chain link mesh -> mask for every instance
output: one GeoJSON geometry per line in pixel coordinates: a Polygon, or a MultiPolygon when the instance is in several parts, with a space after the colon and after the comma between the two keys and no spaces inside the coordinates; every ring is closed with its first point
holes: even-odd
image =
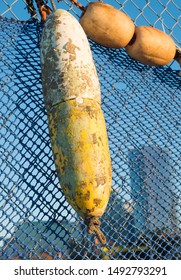
{"type": "MultiPolygon", "coordinates": [[[[110,4],[128,14],[132,19],[136,25],[150,25],[155,27],[164,31],[172,37],[177,45],[180,45],[179,35],[181,27],[181,11],[180,0],[159,0],[155,1],[147,0],[139,0],[139,2],[135,0],[126,0],[122,1],[112,0],[107,0],[106,3],[110,4]]],[[[29,16],[26,9],[27,5],[27,0],[1,0],[2,4],[0,11],[1,16],[11,18],[22,20],[27,20],[29,16]]],[[[54,0],[54,2],[57,8],[63,8],[72,12],[75,16],[79,17],[81,12],[68,0],[64,0],[59,3],[58,1],[54,0]]],[[[85,6],[92,1],[84,0],[79,1],[85,6]]],[[[46,0],[43,2],[47,3],[51,7],[51,0],[46,0]]],[[[37,9],[37,14],[34,18],[38,18],[38,9],[35,3],[34,5],[35,9],[37,9]]]]}
{"type": "MultiPolygon", "coordinates": [[[[113,170],[113,189],[109,203],[105,213],[101,219],[101,227],[108,239],[106,247],[96,243],[94,237],[87,234],[85,225],[77,216],[65,199],[58,182],[51,149],[45,108],[42,94],[39,43],[42,25],[38,18],[27,21],[28,17],[27,10],[24,11],[23,20],[16,13],[16,7],[23,1],[2,1],[0,24],[0,96],[0,133],[1,137],[0,160],[1,171],[0,176],[0,190],[1,194],[0,205],[0,259],[7,259],[181,259],[181,190],[180,185],[181,173],[180,169],[181,161],[180,152],[181,126],[180,112],[181,104],[181,80],[176,62],[164,67],[154,67],[144,66],[129,58],[124,50],[110,49],[99,46],[90,40],[91,47],[101,86],[102,98],[102,108],[106,119],[113,170]]],[[[138,1],[127,0],[123,2],[111,1],[107,2],[127,12],[134,20],[137,25],[149,24],[166,31],[179,46],[180,22],[180,9],[179,1],[138,1]]],[[[65,8],[78,18],[80,14],[78,9],[69,2],[56,3],[57,8],[65,8]]]]}

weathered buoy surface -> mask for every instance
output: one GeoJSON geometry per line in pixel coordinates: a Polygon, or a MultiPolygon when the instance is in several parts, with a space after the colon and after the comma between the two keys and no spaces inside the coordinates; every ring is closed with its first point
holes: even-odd
{"type": "Polygon", "coordinates": [[[91,2],[93,3],[89,3],[82,15],[80,19],[80,23],[88,37],[99,44],[107,47],[114,48],[123,48],[129,43],[132,38],[134,33],[135,27],[133,22],[129,16],[110,5],[105,3],[95,2],[91,2]]]}
{"type": "Polygon", "coordinates": [[[105,127],[104,117],[99,103],[91,99],[85,99],[80,102],[78,99],[74,99],[58,104],[57,106],[53,107],[49,116],[49,123],[51,134],[52,145],[54,153],[55,162],[61,185],[63,191],[66,196],[68,201],[80,216],[84,218],[92,216],[98,217],[102,216],[106,207],[108,201],[111,188],[111,173],[110,158],[108,146],[107,133],[105,127]]]}
{"type": "Polygon", "coordinates": [[[111,164],[106,126],[103,114],[100,105],[100,89],[99,82],[87,38],[82,28],[77,20],[70,14],[63,10],[58,10],[49,16],[43,30],[41,41],[41,58],[43,89],[45,104],[48,112],[49,130],[56,168],[61,187],[68,201],[80,216],[84,218],[88,226],[88,233],[96,232],[101,242],[105,244],[105,239],[98,228],[99,222],[98,218],[103,215],[109,200],[112,178],[111,164]]]}
{"type": "Polygon", "coordinates": [[[162,66],[170,63],[174,58],[176,51],[176,47],[174,41],[165,33],[153,27],[147,26],[137,26],[135,29],[135,33],[133,38],[131,42],[127,45],[126,50],[126,51],[130,57],[142,63],[143,64],[153,66],[162,66]]]}
{"type": "Polygon", "coordinates": [[[64,10],[57,10],[48,17],[44,27],[41,39],[41,61],[43,84],[43,90],[46,106],[51,107],[56,104],[63,101],[78,97],[87,98],[92,98],[100,102],[101,97],[100,92],[100,86],[88,41],[84,31],[76,19],[71,14],[64,10]]]}

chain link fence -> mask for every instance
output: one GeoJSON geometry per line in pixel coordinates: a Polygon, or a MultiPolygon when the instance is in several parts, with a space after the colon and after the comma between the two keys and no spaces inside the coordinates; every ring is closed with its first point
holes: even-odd
{"type": "MultiPolygon", "coordinates": [[[[129,259],[181,259],[181,188],[180,184],[181,174],[181,116],[180,112],[181,104],[181,78],[179,74],[179,66],[175,61],[164,67],[154,67],[144,66],[128,57],[124,49],[108,49],[100,46],[90,40],[91,49],[96,66],[101,86],[102,98],[102,107],[105,117],[108,133],[113,171],[112,192],[108,206],[105,213],[101,219],[101,228],[107,237],[107,244],[103,246],[96,243],[94,236],[88,235],[84,224],[67,202],[61,190],[57,177],[52,154],[46,114],[42,93],[39,42],[42,28],[38,13],[32,20],[26,9],[26,2],[18,0],[12,1],[2,0],[0,24],[0,113],[0,134],[1,138],[0,155],[0,259],[129,259]]],[[[119,1],[114,0],[106,2],[127,13],[137,25],[151,25],[163,30],[173,38],[176,44],[180,47],[181,13],[180,0],[138,1],[119,1]]],[[[56,4],[57,8],[64,8],[78,18],[80,14],[79,10],[67,0],[56,4]]],[[[85,6],[87,1],[80,1],[85,6]]]]}

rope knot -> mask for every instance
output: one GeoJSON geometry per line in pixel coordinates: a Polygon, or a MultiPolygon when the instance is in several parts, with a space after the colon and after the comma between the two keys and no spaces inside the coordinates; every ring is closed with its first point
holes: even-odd
{"type": "Polygon", "coordinates": [[[91,217],[85,219],[85,223],[87,226],[87,231],[90,235],[91,234],[95,233],[101,244],[105,244],[106,242],[106,238],[102,231],[101,231],[99,227],[101,223],[98,217],[93,217],[95,216],[91,217]]]}

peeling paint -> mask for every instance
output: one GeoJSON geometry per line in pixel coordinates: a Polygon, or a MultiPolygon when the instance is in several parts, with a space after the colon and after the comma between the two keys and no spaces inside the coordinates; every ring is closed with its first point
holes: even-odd
{"type": "Polygon", "coordinates": [[[76,51],[75,51],[76,49],[80,50],[80,48],[73,44],[72,40],[69,38],[68,42],[62,47],[64,48],[66,52],[70,54],[70,60],[72,61],[76,59],[76,51]]]}
{"type": "Polygon", "coordinates": [[[101,199],[97,198],[93,200],[94,203],[96,207],[100,205],[102,201],[101,199]]]}
{"type": "Polygon", "coordinates": [[[100,103],[101,98],[100,87],[96,69],[93,60],[89,44],[86,36],[78,21],[70,14],[66,11],[62,10],[58,10],[49,16],[44,27],[40,44],[41,48],[41,58],[42,76],[44,96],[46,107],[50,108],[56,104],[79,96],[83,98],[90,98],[96,100],[100,103]]]}
{"type": "Polygon", "coordinates": [[[66,195],[73,208],[83,217],[87,215],[87,208],[91,214],[97,216],[102,215],[108,202],[111,189],[111,164],[107,137],[107,133],[103,114],[100,106],[98,102],[90,99],[83,99],[83,103],[77,104],[75,99],[57,104],[49,113],[49,130],[53,132],[51,137],[53,153],[55,157],[55,163],[61,185],[66,186],[66,195]],[[102,145],[95,145],[95,140],[102,139],[102,145]],[[91,112],[96,112],[97,117],[91,118],[88,116],[90,115],[96,116],[91,112]],[[95,205],[94,201],[98,201],[101,197],[101,202],[95,205]],[[89,103],[89,112],[85,109],[89,103]],[[92,211],[92,205],[94,205],[94,211],[92,211]]]}

